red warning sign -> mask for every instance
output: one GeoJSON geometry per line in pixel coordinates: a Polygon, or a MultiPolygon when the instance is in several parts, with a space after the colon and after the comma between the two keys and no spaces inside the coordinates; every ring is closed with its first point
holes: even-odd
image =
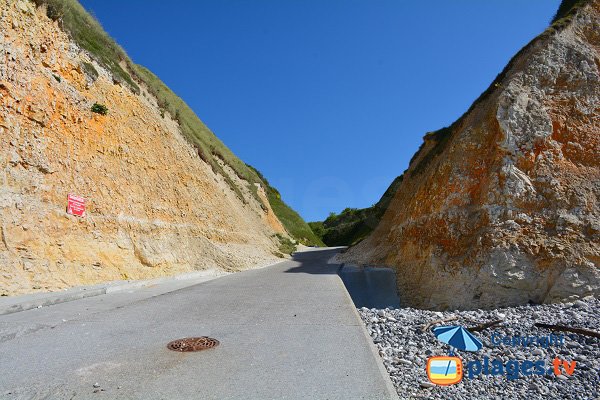
{"type": "Polygon", "coordinates": [[[71,194],[68,194],[67,214],[70,214],[82,217],[85,217],[85,198],[71,194]]]}

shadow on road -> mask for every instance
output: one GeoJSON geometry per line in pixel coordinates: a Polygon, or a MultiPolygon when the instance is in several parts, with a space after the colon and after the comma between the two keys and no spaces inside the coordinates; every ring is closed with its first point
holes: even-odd
{"type": "Polygon", "coordinates": [[[292,259],[301,264],[284,271],[288,273],[299,273],[339,275],[350,295],[356,307],[379,308],[397,308],[401,305],[397,294],[395,272],[390,268],[362,267],[348,266],[341,264],[328,264],[328,260],[341,250],[340,248],[317,250],[294,253],[292,259]]]}
{"type": "Polygon", "coordinates": [[[328,260],[340,251],[340,248],[334,248],[332,249],[323,249],[309,250],[295,253],[291,256],[293,260],[300,263],[298,267],[293,267],[285,271],[291,273],[325,274],[337,274],[340,267],[340,264],[327,264],[328,260]]]}

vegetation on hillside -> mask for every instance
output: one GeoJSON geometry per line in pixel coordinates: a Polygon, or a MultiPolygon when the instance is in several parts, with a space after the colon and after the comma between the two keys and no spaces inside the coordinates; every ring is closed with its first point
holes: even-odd
{"type": "Polygon", "coordinates": [[[248,168],[252,169],[258,176],[264,184],[265,191],[271,207],[278,218],[292,237],[296,238],[302,244],[310,246],[323,246],[324,244],[320,238],[314,233],[309,225],[302,218],[298,213],[291,208],[282,200],[279,192],[269,184],[268,180],[257,170],[248,164],[248,168]]]}
{"type": "Polygon", "coordinates": [[[577,10],[589,2],[589,0],[563,0],[559,6],[559,7],[551,22],[553,24],[565,18],[572,17],[577,10]]]}
{"type": "Polygon", "coordinates": [[[285,254],[290,255],[294,252],[295,252],[297,248],[296,244],[289,239],[289,238],[284,236],[280,234],[274,234],[275,238],[279,241],[279,247],[278,245],[279,253],[275,255],[283,258],[285,254]]]}
{"type": "Polygon", "coordinates": [[[339,214],[331,213],[325,221],[309,222],[309,225],[317,235],[320,235],[322,240],[329,246],[337,246],[354,245],[366,237],[374,228],[369,222],[373,220],[373,216],[375,208],[371,207],[362,209],[352,208],[346,208],[339,214]]]}
{"type": "Polygon", "coordinates": [[[94,103],[91,108],[91,111],[102,115],[107,115],[108,113],[108,109],[105,105],[97,103],[94,103]]]}
{"type": "Polygon", "coordinates": [[[97,20],[96,20],[89,14],[85,10],[77,0],[33,0],[37,6],[45,5],[47,8],[47,14],[51,19],[59,21],[64,30],[68,32],[77,44],[87,51],[95,58],[97,62],[104,66],[111,71],[116,80],[123,80],[131,87],[134,92],[139,93],[139,87],[134,80],[130,72],[125,71],[121,65],[123,62],[130,70],[133,64],[125,52],[103,29],[97,20]]]}
{"type": "MultiPolygon", "coordinates": [[[[163,113],[168,113],[177,120],[184,136],[196,149],[199,156],[227,181],[232,190],[245,202],[245,199],[240,189],[223,169],[220,162],[230,166],[237,176],[247,182],[249,190],[262,205],[255,183],[259,183],[265,187],[271,207],[286,229],[296,240],[307,245],[322,245],[321,241],[317,238],[303,219],[283,202],[278,192],[254,169],[237,158],[230,149],[213,134],[186,103],[167,87],[159,78],[146,68],[135,64],[124,51],[103,29],[99,22],[86,11],[77,0],[33,0],[37,6],[46,6],[48,17],[57,21],[79,46],[88,52],[93,59],[113,74],[113,78],[117,83],[125,82],[136,93],[140,93],[140,85],[144,86],[156,98],[163,113]]],[[[82,67],[86,73],[93,75],[92,66],[84,63],[82,67]]]]}
{"type": "Polygon", "coordinates": [[[87,62],[83,62],[82,64],[81,62],[81,68],[85,75],[91,79],[91,81],[95,81],[99,76],[99,74],[95,67],[91,63],[87,62]]]}
{"type": "Polygon", "coordinates": [[[241,200],[245,200],[241,191],[220,165],[218,158],[231,167],[238,177],[245,180],[251,184],[250,188],[256,199],[260,201],[256,193],[254,182],[260,182],[259,178],[220,141],[214,134],[198,117],[190,107],[155,75],[148,69],[140,65],[132,66],[151,94],[157,99],[159,107],[178,121],[181,130],[186,139],[192,143],[200,157],[217,173],[222,175],[241,200]]]}
{"type": "Polygon", "coordinates": [[[374,205],[368,208],[361,209],[351,208],[346,208],[339,214],[331,213],[325,221],[311,222],[309,224],[312,229],[322,240],[327,246],[349,246],[358,243],[371,233],[379,223],[385,211],[388,209],[390,202],[396,193],[404,177],[399,175],[391,184],[378,202],[374,205]]]}

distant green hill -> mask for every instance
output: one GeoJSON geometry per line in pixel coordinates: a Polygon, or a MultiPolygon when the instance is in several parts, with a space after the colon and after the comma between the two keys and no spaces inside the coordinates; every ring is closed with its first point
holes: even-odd
{"type": "Polygon", "coordinates": [[[128,86],[136,93],[140,93],[140,85],[145,86],[152,95],[156,97],[159,107],[178,121],[183,135],[196,149],[199,156],[212,167],[214,172],[221,174],[241,200],[245,200],[240,189],[221,167],[219,160],[230,166],[237,176],[246,181],[251,193],[260,201],[254,183],[260,183],[266,190],[271,207],[290,235],[305,245],[319,245],[323,244],[303,219],[282,200],[278,191],[270,186],[268,182],[257,170],[241,161],[198,117],[190,107],[164,84],[159,78],[146,68],[133,62],[121,47],[106,33],[98,21],[89,14],[77,0],[33,0],[37,6],[46,6],[48,18],[59,21],[61,26],[81,48],[85,50],[101,65],[113,73],[113,79],[128,86]]]}
{"type": "Polygon", "coordinates": [[[327,246],[348,246],[353,245],[359,242],[372,232],[379,222],[402,181],[403,176],[398,176],[391,184],[378,202],[374,205],[368,208],[361,209],[351,208],[346,208],[339,214],[332,213],[325,221],[314,222],[310,222],[309,225],[312,229],[321,239],[327,246]]]}

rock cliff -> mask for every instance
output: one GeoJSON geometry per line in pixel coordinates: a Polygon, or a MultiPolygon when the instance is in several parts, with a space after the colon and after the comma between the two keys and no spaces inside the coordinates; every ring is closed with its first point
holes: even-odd
{"type": "Polygon", "coordinates": [[[564,1],[561,11],[574,7],[516,55],[490,87],[459,120],[449,127],[426,135],[422,146],[412,160],[403,180],[377,228],[369,237],[340,257],[345,262],[396,267],[401,300],[407,305],[441,309],[485,307],[547,302],[600,293],[600,87],[600,0],[587,1],[564,1]]]}
{"type": "Polygon", "coordinates": [[[0,0],[0,245],[0,295],[9,295],[39,290],[50,290],[111,280],[148,278],[209,268],[234,270],[275,259],[281,237],[288,234],[272,210],[263,185],[246,181],[221,159],[216,166],[201,160],[198,149],[183,137],[178,121],[163,109],[142,80],[133,88],[80,47],[62,28],[61,21],[50,20],[46,8],[25,0],[0,0]],[[69,193],[85,197],[88,214],[83,219],[65,213],[69,193]],[[90,111],[95,103],[105,105],[109,112],[105,115],[90,111]]]}

